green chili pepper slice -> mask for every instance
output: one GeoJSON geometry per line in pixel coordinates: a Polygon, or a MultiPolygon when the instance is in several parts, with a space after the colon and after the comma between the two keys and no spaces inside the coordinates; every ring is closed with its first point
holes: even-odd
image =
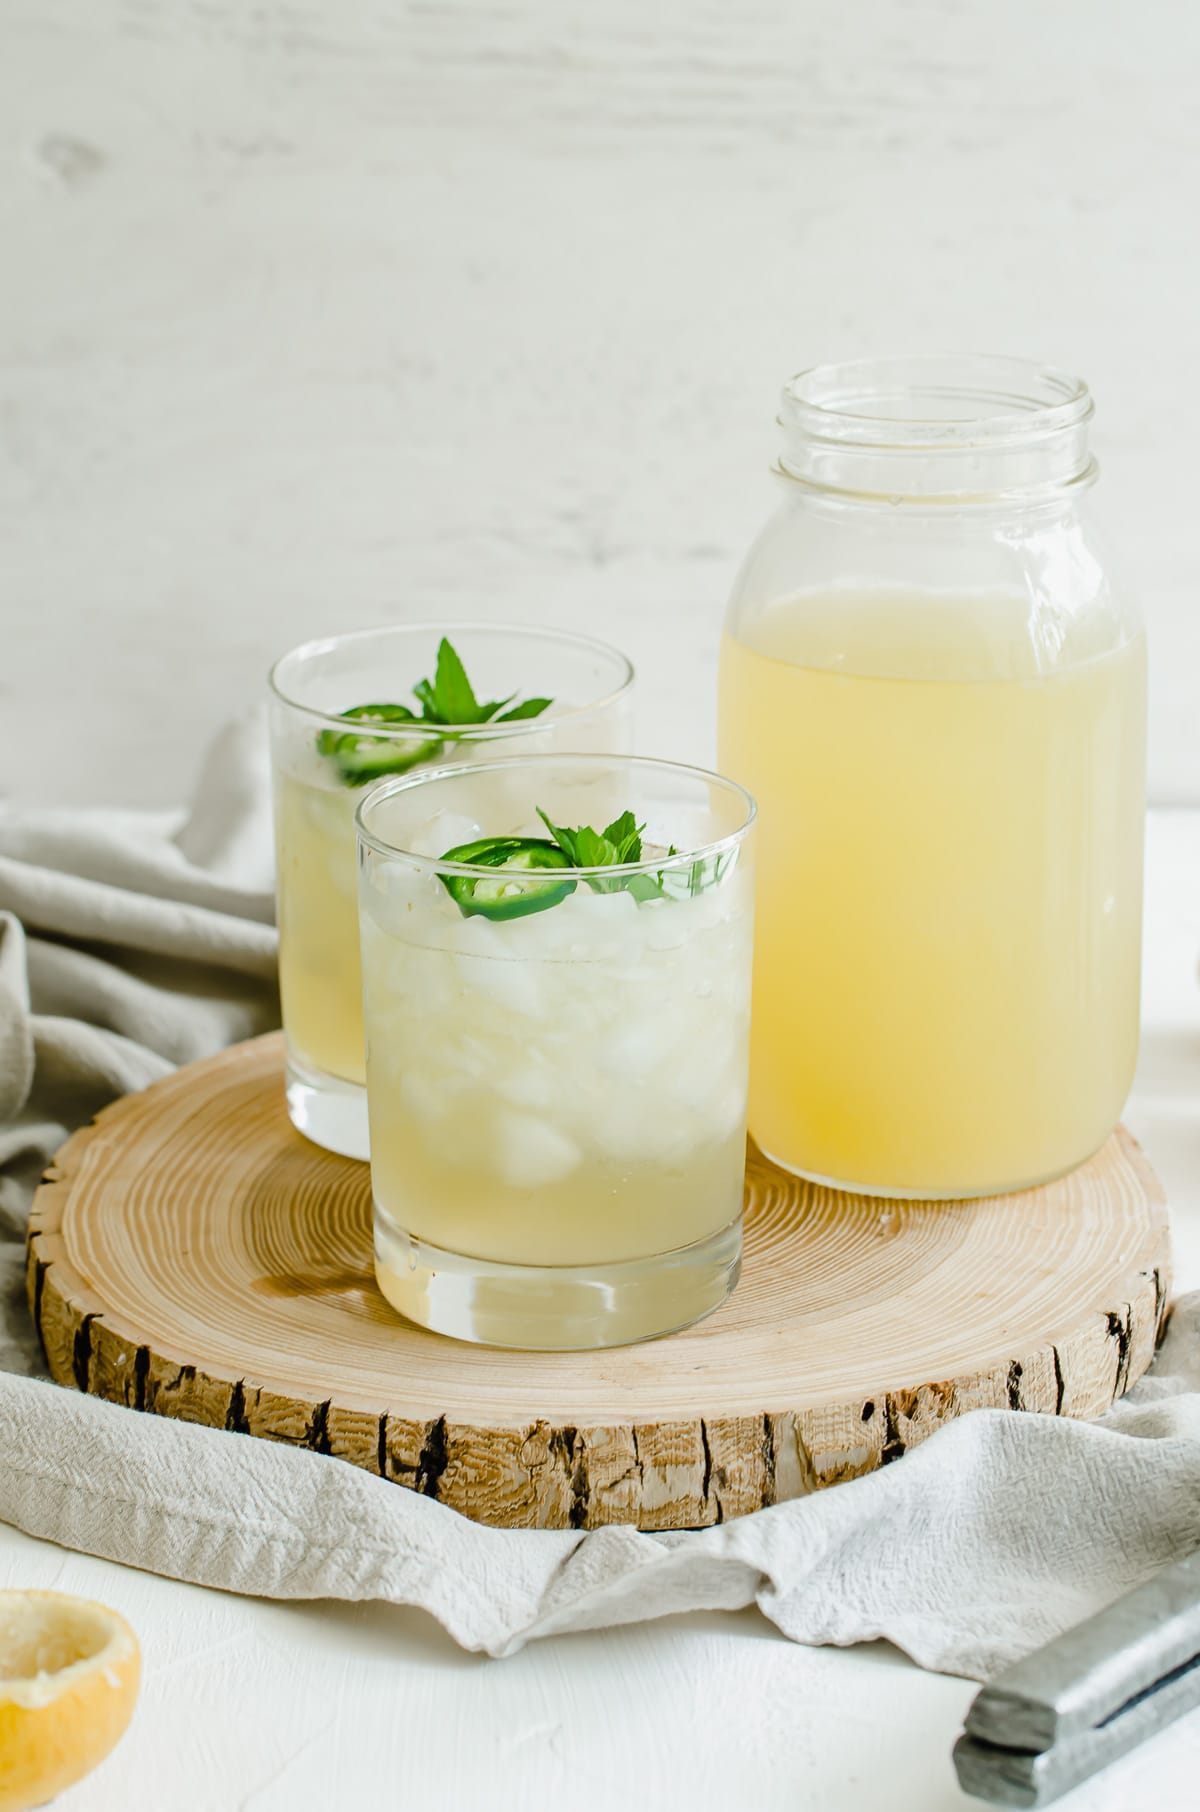
{"type": "Polygon", "coordinates": [[[515,919],[554,907],[575,890],[576,880],[541,878],[545,871],[567,871],[573,866],[563,850],[550,840],[508,837],[483,839],[457,846],[443,853],[442,860],[496,869],[495,879],[446,873],[438,876],[464,916],[481,916],[496,921],[515,919]]]}
{"type": "MultiPolygon", "coordinates": [[[[379,737],[352,730],[342,733],[326,728],[317,735],[316,744],[319,753],[336,761],[344,784],[357,787],[390,774],[402,773],[439,755],[443,746],[442,740],[425,734],[379,737]]],[[[392,727],[421,722],[413,711],[402,705],[393,703],[361,704],[338,714],[351,722],[392,727]]]]}

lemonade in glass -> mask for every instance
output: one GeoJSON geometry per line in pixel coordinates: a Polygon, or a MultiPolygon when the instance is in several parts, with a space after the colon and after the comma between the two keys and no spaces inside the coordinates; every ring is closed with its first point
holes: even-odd
{"type": "Polygon", "coordinates": [[[740,1261],[753,917],[753,803],[740,787],[705,771],[634,758],[530,756],[383,784],[359,806],[361,917],[377,1275],[384,1294],[410,1321],[469,1340],[528,1348],[587,1348],[648,1338],[699,1319],[732,1289],[740,1261]]]}
{"type": "Polygon", "coordinates": [[[622,654],[597,641],[547,630],[461,624],[388,627],[309,643],[282,658],[271,674],[271,721],[275,806],[281,1000],[287,1047],[287,1095],[290,1117],[299,1130],[328,1149],[362,1159],[368,1155],[354,813],[363,792],[382,778],[455,763],[477,764],[522,750],[624,750],[630,739],[632,669],[622,654]]]}

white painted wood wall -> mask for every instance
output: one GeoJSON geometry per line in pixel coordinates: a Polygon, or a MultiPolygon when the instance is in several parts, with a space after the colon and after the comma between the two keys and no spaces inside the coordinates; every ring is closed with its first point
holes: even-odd
{"type": "Polygon", "coordinates": [[[771,497],[767,476],[778,382],[800,365],[857,352],[947,346],[1024,352],[1079,368],[1094,384],[1104,482],[1097,500],[1143,592],[1153,635],[1152,790],[1157,800],[1200,800],[1200,653],[1199,8],[1185,0],[515,0],[0,0],[0,787],[26,799],[175,800],[213,723],[254,697],[271,654],[308,634],[401,612],[470,613],[586,625],[628,647],[642,669],[641,740],[645,748],[709,757],[716,633],[731,574],[771,497]]]}

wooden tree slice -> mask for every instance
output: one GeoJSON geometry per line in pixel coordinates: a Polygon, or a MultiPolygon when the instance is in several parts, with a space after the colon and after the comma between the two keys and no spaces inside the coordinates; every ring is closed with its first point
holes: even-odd
{"type": "Polygon", "coordinates": [[[1106,1409],[1149,1365],[1166,1312],[1169,1239],[1162,1191],[1133,1139],[1120,1129],[1092,1161],[1064,1180],[1033,1191],[969,1203],[908,1203],[859,1198],[803,1184],[750,1152],[744,1277],[728,1304],[696,1328],[641,1346],[583,1355],[515,1353],[467,1346],[411,1327],[393,1313],[373,1285],[368,1168],[318,1150],[291,1129],[284,1108],[281,1038],[275,1035],[231,1049],[115,1104],[65,1146],[36,1200],[29,1242],[29,1296],[55,1379],[137,1409],[311,1447],[428,1494],[477,1520],[507,1527],[590,1527],[618,1521],[653,1529],[705,1526],[866,1472],[902,1454],[951,1417],[981,1406],[1090,1417],[1106,1409]]]}

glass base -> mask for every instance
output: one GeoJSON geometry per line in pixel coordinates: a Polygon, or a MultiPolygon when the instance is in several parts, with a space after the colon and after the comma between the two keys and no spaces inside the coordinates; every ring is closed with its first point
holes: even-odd
{"type": "Polygon", "coordinates": [[[356,1159],[369,1160],[369,1136],[366,1088],[302,1064],[289,1051],[286,1068],[286,1092],[289,1117],[298,1131],[326,1150],[356,1159]]]}
{"type": "Polygon", "coordinates": [[[377,1202],[375,1209],[375,1273],[382,1293],[406,1319],[430,1330],[472,1343],[524,1350],[591,1350],[645,1341],[689,1326],[718,1308],[734,1288],[740,1272],[742,1237],[741,1217],[703,1241],[662,1254],[613,1264],[582,1267],[544,1267],[504,1264],[444,1251],[399,1229],[377,1202]]]}

